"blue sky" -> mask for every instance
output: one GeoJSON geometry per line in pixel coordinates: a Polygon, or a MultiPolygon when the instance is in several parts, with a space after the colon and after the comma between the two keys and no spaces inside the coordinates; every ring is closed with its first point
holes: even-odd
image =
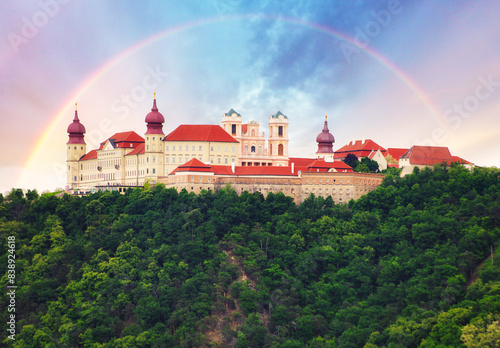
{"type": "Polygon", "coordinates": [[[328,115],[330,129],[336,139],[335,149],[353,139],[369,138],[385,147],[407,147],[426,144],[448,146],[452,153],[482,166],[500,166],[498,140],[500,136],[500,25],[497,19],[500,8],[498,1],[256,1],[230,0],[198,1],[95,1],[59,0],[22,1],[6,0],[0,6],[0,144],[4,150],[0,162],[0,193],[18,187],[51,190],[65,185],[65,155],[66,129],[74,114],[73,104],[77,101],[81,121],[86,126],[88,151],[117,131],[134,130],[141,135],[145,130],[144,118],[151,108],[153,92],[157,92],[158,107],[167,120],[164,129],[167,133],[182,123],[219,124],[223,113],[234,107],[247,120],[258,120],[266,132],[268,116],[280,110],[290,118],[290,153],[294,156],[310,156],[316,149],[315,137],[322,129],[324,115],[328,115]],[[135,51],[130,49],[156,35],[160,37],[135,51]],[[108,64],[121,55],[122,59],[112,65],[108,64]]]}

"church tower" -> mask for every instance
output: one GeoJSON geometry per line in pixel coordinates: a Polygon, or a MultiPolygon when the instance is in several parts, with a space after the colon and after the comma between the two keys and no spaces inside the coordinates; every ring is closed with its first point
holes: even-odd
{"type": "Polygon", "coordinates": [[[226,113],[224,113],[222,120],[222,125],[224,130],[236,139],[239,141],[242,135],[242,119],[241,114],[238,113],[232,109],[226,113]]]}
{"type": "Polygon", "coordinates": [[[77,188],[82,180],[79,161],[86,153],[86,144],[84,140],[84,134],[86,130],[83,124],[81,124],[78,117],[77,104],[75,104],[75,116],[73,122],[68,126],[67,131],[69,134],[69,139],[67,143],[67,184],[69,189],[77,188]]]}
{"type": "Polygon", "coordinates": [[[324,158],[325,160],[329,160],[333,161],[334,152],[333,149],[333,144],[335,141],[334,137],[329,131],[328,127],[327,116],[325,116],[324,126],[322,132],[317,136],[316,140],[318,144],[318,149],[316,153],[316,158],[324,158]]]}
{"type": "Polygon", "coordinates": [[[269,121],[268,153],[272,161],[272,166],[288,166],[289,159],[288,146],[289,148],[288,128],[289,124],[288,117],[279,111],[274,115],[270,116],[269,121]]]}
{"type": "Polygon", "coordinates": [[[153,106],[150,113],[147,114],[145,121],[147,124],[147,130],[145,134],[145,160],[144,164],[145,172],[145,178],[150,180],[150,182],[154,184],[158,182],[158,177],[166,175],[164,172],[163,159],[164,155],[163,146],[163,139],[165,136],[162,128],[165,121],[164,117],[158,110],[156,103],[156,92],[154,96],[153,106]]]}

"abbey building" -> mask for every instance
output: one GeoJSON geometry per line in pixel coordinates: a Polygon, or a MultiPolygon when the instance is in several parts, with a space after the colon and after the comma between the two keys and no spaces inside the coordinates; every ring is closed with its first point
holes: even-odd
{"type": "Polygon", "coordinates": [[[163,128],[164,116],[159,112],[155,98],[151,111],[145,117],[146,129],[144,137],[133,131],[117,133],[102,142],[98,148],[87,151],[84,138],[85,130],[76,110],[73,122],[68,126],[67,159],[68,170],[67,191],[78,193],[96,190],[116,190],[122,192],[129,187],[141,187],[146,182],[153,184],[162,183],[167,187],[173,187],[179,190],[184,189],[198,193],[202,190],[216,190],[229,184],[238,192],[248,191],[252,192],[259,191],[266,195],[270,192],[280,192],[293,197],[298,204],[311,194],[325,197],[330,196],[338,203],[356,199],[379,186],[384,176],[379,174],[357,173],[342,161],[334,159],[333,144],[335,140],[329,130],[326,118],[322,131],[317,137],[318,149],[314,158],[291,157],[289,153],[289,118],[279,111],[269,117],[267,138],[256,121],[244,123],[241,115],[232,109],[222,116],[222,125],[181,125],[166,134],[163,128]]]}

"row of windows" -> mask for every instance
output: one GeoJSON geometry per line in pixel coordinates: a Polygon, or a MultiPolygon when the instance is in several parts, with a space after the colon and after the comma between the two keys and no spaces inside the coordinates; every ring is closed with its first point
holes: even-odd
{"type": "MultiPolygon", "coordinates": [[[[354,184],[358,184],[373,185],[377,184],[376,180],[372,179],[356,179],[354,182],[354,184]]],[[[312,180],[312,183],[316,183],[318,181],[319,183],[323,183],[323,178],[321,178],[317,180],[314,177],[312,180]]],[[[327,183],[329,183],[330,182],[328,178],[326,178],[324,182],[327,183]]],[[[309,178],[306,178],[306,183],[310,183],[309,178]]],[[[339,179],[339,183],[343,183],[343,179],[339,179]]],[[[348,179],[346,179],[346,183],[349,184],[350,180],[348,179]]],[[[336,179],[333,179],[333,183],[337,183],[336,179]]]]}
{"type": "MultiPolygon", "coordinates": [[[[190,145],[178,145],[176,148],[176,145],[172,145],[172,151],[180,151],[178,152],[185,151],[190,151],[189,146],[190,145]]],[[[235,153],[236,149],[235,146],[231,146],[231,152],[235,153]]],[[[217,151],[219,152],[223,151],[221,146],[217,146],[217,151]]],[[[165,151],[170,151],[170,147],[171,146],[167,145],[165,147],[165,151]]],[[[197,146],[193,145],[191,147],[191,151],[196,151],[196,147],[197,146]]],[[[203,147],[204,146],[200,145],[198,147],[198,151],[203,151],[203,147]]],[[[229,148],[230,147],[226,146],[224,148],[224,152],[229,152],[229,148]]],[[[210,146],[210,151],[214,151],[214,146],[210,146]]]]}
{"type": "MultiPolygon", "coordinates": [[[[323,179],[321,178],[319,179],[318,180],[319,183],[323,183],[323,179]]],[[[316,179],[314,177],[312,180],[312,183],[316,183],[316,179]]],[[[330,182],[328,178],[326,180],[325,178],[325,183],[329,183],[330,182]]],[[[309,178],[306,178],[306,183],[309,183],[309,178]]],[[[333,183],[337,183],[336,179],[333,179],[333,183]]],[[[346,183],[348,184],[349,183],[349,179],[346,179],[346,183]]],[[[340,179],[339,182],[342,183],[343,183],[343,179],[340,179]]]]}
{"type": "MultiPolygon", "coordinates": [[[[194,182],[196,181],[201,182],[203,181],[203,177],[201,176],[190,176],[189,181],[186,179],[189,177],[183,176],[178,176],[180,177],[175,177],[176,181],[177,182],[194,182]]],[[[210,182],[211,182],[212,177],[207,177],[207,181],[210,182]]],[[[214,181],[215,183],[215,178],[214,181]]]]}
{"type": "Polygon", "coordinates": [[[121,165],[121,159],[118,159],[114,160],[108,160],[100,161],[98,162],[98,166],[103,167],[112,167],[117,165],[121,165]]]}
{"type": "MultiPolygon", "coordinates": [[[[316,191],[315,187],[310,190],[310,189],[306,187],[305,190],[306,193],[313,192],[313,193],[316,192],[323,193],[323,192],[322,188],[320,188],[316,191]]],[[[332,195],[336,193],[336,189],[335,188],[331,190],[332,195]]],[[[341,194],[344,193],[343,189],[339,189],[339,191],[337,191],[341,194]]],[[[329,193],[331,191],[327,189],[326,190],[325,188],[324,193],[329,193]]],[[[349,189],[347,189],[346,188],[345,193],[349,194],[349,189]]]]}

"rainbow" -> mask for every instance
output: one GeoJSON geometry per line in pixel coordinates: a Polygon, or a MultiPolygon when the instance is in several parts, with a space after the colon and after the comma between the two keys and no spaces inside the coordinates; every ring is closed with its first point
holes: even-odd
{"type": "Polygon", "coordinates": [[[282,21],[291,25],[305,27],[346,42],[356,47],[364,52],[373,59],[385,67],[400,80],[415,94],[442,125],[447,126],[438,110],[418,85],[402,70],[381,54],[370,47],[364,47],[354,38],[328,27],[305,21],[300,19],[263,15],[242,15],[207,19],[191,22],[159,32],[141,41],[121,52],[101,66],[88,77],[76,90],[61,107],[55,116],[37,140],[33,150],[28,156],[18,181],[18,185],[25,180],[25,168],[29,168],[35,165],[37,159],[59,124],[64,120],[68,120],[76,101],[96,82],[105,74],[122,61],[144,48],[156,42],[169,36],[186,30],[227,21],[246,20],[255,20],[282,21]]]}

